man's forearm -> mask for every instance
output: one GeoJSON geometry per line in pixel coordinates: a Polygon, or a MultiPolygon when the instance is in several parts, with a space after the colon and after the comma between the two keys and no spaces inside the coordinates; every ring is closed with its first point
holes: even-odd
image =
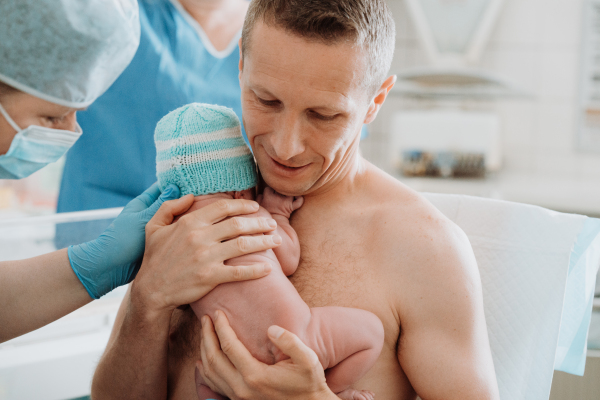
{"type": "Polygon", "coordinates": [[[127,296],[124,301],[129,301],[124,319],[114,338],[109,344],[96,370],[92,385],[92,396],[93,400],[116,399],[167,399],[167,370],[168,338],[170,318],[170,313],[152,314],[133,304],[127,296]]]}

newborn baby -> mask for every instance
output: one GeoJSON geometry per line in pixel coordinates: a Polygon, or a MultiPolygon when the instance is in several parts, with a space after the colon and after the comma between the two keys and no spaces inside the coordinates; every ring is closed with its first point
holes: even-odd
{"type": "MultiPolygon", "coordinates": [[[[280,195],[268,187],[256,200],[260,205],[258,212],[241,217],[271,217],[277,221],[277,229],[271,233],[280,235],[283,243],[277,248],[227,260],[228,265],[272,264],[271,274],[259,279],[220,285],[191,306],[198,318],[207,315],[214,317],[216,310],[223,310],[239,339],[258,360],[268,364],[273,364],[288,358],[271,343],[267,335],[268,326],[277,325],[294,333],[316,353],[326,373],[326,380],[331,390],[343,399],[367,400],[375,398],[372,392],[350,389],[351,385],[364,375],[374,364],[382,348],[384,336],[383,326],[378,317],[365,310],[340,307],[327,307],[309,308],[286,277],[294,273],[299,264],[300,248],[297,236],[289,221],[290,215],[302,205],[303,199],[280,195]]],[[[168,114],[157,125],[155,136],[157,151],[157,177],[161,189],[172,183],[180,187],[182,195],[193,193],[196,197],[189,213],[221,199],[241,198],[253,200],[256,183],[256,169],[252,155],[243,140],[238,119],[233,111],[225,107],[194,103],[180,108],[168,114]]],[[[197,386],[199,399],[227,399],[201,384],[197,386]]]]}

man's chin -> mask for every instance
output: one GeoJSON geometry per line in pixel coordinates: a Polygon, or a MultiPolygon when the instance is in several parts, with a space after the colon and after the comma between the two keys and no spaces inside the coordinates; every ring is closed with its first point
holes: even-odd
{"type": "Polygon", "coordinates": [[[268,176],[262,175],[263,179],[267,185],[277,192],[283,195],[290,196],[302,196],[306,194],[310,189],[313,186],[304,182],[293,181],[292,179],[274,178],[268,176]]]}

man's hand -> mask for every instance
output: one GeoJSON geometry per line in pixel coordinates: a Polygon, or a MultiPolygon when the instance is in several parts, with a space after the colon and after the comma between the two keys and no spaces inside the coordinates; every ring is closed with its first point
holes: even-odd
{"type": "Polygon", "coordinates": [[[290,358],[273,365],[267,365],[255,359],[239,340],[230,326],[224,313],[217,312],[214,327],[209,316],[202,317],[202,337],[201,354],[202,360],[197,362],[199,373],[203,380],[213,391],[223,393],[232,400],[247,399],[273,400],[286,399],[291,400],[295,399],[312,400],[339,399],[329,389],[326,383],[324,371],[314,351],[306,346],[297,336],[277,326],[271,326],[267,332],[272,343],[290,358]]]}
{"type": "Polygon", "coordinates": [[[181,305],[188,304],[201,298],[221,283],[259,278],[268,274],[271,268],[269,264],[262,264],[243,266],[230,266],[223,264],[226,260],[243,255],[276,247],[281,243],[281,236],[275,235],[241,236],[270,232],[276,228],[276,221],[266,218],[232,218],[222,221],[228,217],[253,213],[258,210],[258,204],[252,201],[242,200],[220,200],[201,209],[183,216],[174,224],[173,219],[188,210],[193,202],[193,196],[189,195],[177,200],[165,202],[146,227],[146,249],[142,265],[138,274],[132,285],[132,301],[142,304],[144,309],[169,312],[181,305]]]}
{"type": "Polygon", "coordinates": [[[281,240],[279,236],[267,235],[243,236],[273,231],[277,224],[269,218],[227,218],[232,216],[255,213],[259,208],[256,202],[244,200],[221,200],[183,216],[174,224],[173,219],[189,210],[193,202],[193,196],[189,195],[177,200],[165,202],[146,226],[146,243],[143,261],[139,271],[121,305],[105,352],[95,372],[92,387],[92,397],[100,399],[167,399],[168,344],[169,328],[172,311],[177,307],[198,300],[219,284],[226,282],[260,278],[270,272],[269,265],[226,266],[223,261],[237,256],[276,247],[281,240]]]}

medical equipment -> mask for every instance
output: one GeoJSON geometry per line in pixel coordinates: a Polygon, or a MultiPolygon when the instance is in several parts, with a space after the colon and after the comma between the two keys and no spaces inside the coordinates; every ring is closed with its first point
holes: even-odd
{"type": "Polygon", "coordinates": [[[414,23],[418,36],[429,59],[431,65],[398,72],[398,83],[394,89],[395,93],[409,96],[428,97],[432,96],[449,98],[522,96],[524,93],[506,79],[474,67],[481,57],[503,5],[504,0],[467,0],[457,1],[435,0],[407,0],[406,5],[414,23]]]}
{"type": "Polygon", "coordinates": [[[83,2],[74,0],[20,0],[0,2],[0,35],[2,42],[0,49],[0,81],[24,92],[50,102],[73,108],[87,107],[113,83],[129,63],[134,55],[139,42],[140,31],[137,0],[92,0],[83,2]]]}
{"type": "Polygon", "coordinates": [[[73,131],[53,129],[36,125],[31,125],[24,129],[20,128],[9,115],[0,103],[0,113],[6,120],[17,132],[7,153],[0,156],[0,179],[21,179],[28,176],[49,164],[58,161],[78,139],[82,133],[80,126],[76,125],[77,131],[73,131]]]}
{"type": "Polygon", "coordinates": [[[409,176],[432,176],[453,177],[458,176],[483,177],[486,172],[499,170],[501,163],[501,154],[499,142],[500,132],[500,122],[498,116],[492,113],[480,112],[467,112],[460,110],[432,110],[412,111],[408,110],[395,113],[391,125],[391,142],[388,147],[393,166],[409,176]]]}

